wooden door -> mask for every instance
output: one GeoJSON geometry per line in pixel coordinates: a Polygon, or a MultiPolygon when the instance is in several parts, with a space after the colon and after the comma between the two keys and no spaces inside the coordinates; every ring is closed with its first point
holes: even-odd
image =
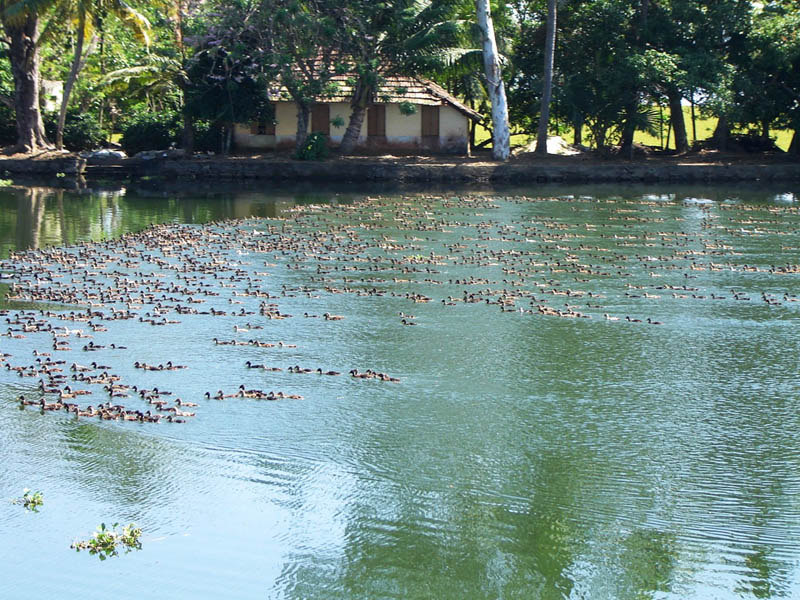
{"type": "Polygon", "coordinates": [[[311,113],[311,132],[314,133],[319,132],[330,136],[330,105],[326,104],[316,104],[312,106],[311,113]]]}
{"type": "Polygon", "coordinates": [[[386,120],[385,105],[377,104],[369,107],[367,113],[368,137],[385,137],[386,133],[386,120]]]}
{"type": "Polygon", "coordinates": [[[439,106],[435,106],[421,105],[421,134],[423,138],[423,141],[430,142],[435,138],[438,142],[439,132],[439,106]]]}

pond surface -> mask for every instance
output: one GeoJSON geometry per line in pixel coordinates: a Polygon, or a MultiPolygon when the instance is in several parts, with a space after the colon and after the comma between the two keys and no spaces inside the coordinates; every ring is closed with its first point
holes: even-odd
{"type": "MultiPolygon", "coordinates": [[[[0,347],[10,368],[0,370],[0,598],[238,598],[787,598],[800,596],[800,401],[797,358],[800,347],[800,189],[618,188],[596,186],[446,193],[241,191],[224,193],[127,190],[76,193],[32,188],[0,191],[0,246],[4,319],[0,347]],[[92,394],[64,400],[85,409],[108,401],[163,416],[159,423],[113,420],[19,406],[18,395],[38,401],[45,370],[95,362],[121,378],[114,384],[161,389],[196,405],[182,423],[172,423],[132,389],[111,397],[100,382],[62,381],[92,394]],[[100,523],[138,523],[144,548],[106,561],[68,549],[75,539],[87,539],[100,523]],[[9,502],[27,488],[43,491],[44,504],[37,514],[9,502]],[[165,365],[169,361],[186,369],[146,371],[133,364],[165,365]],[[384,379],[351,377],[350,369],[385,373],[384,379]],[[265,399],[270,391],[300,398],[265,399]],[[240,388],[261,391],[231,398],[240,388]]],[[[81,377],[102,377],[96,368],[81,377]]]]}

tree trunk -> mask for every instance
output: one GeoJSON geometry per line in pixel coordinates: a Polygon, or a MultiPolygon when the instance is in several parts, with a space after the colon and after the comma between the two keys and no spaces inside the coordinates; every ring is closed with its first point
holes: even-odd
{"type": "Polygon", "coordinates": [[[510,138],[507,101],[500,66],[492,19],[488,0],[475,0],[478,24],[482,34],[483,42],[483,56],[484,68],[492,110],[493,134],[492,140],[493,144],[492,155],[494,159],[504,161],[508,159],[510,152],[510,138]]]}
{"type": "Polygon", "coordinates": [[[557,18],[557,7],[556,0],[548,0],[548,8],[546,32],[543,89],[541,103],[541,109],[537,135],[537,141],[535,153],[540,154],[547,154],[547,145],[550,105],[552,90],[553,70],[555,46],[555,38],[557,18]]]}
{"type": "Polygon", "coordinates": [[[182,114],[182,146],[186,157],[192,156],[194,152],[194,134],[192,118],[191,117],[186,110],[185,105],[182,114]]]}
{"type": "Polygon", "coordinates": [[[597,150],[602,154],[605,154],[606,148],[606,136],[607,130],[605,126],[598,125],[595,130],[594,134],[595,142],[597,146],[597,150]]]}
{"type": "Polygon", "coordinates": [[[368,104],[372,100],[373,90],[361,80],[357,85],[355,94],[351,105],[352,109],[347,128],[344,134],[339,150],[340,154],[345,155],[351,155],[358,141],[362,128],[368,104]]]}
{"type": "Polygon", "coordinates": [[[63,149],[63,134],[68,104],[71,93],[82,65],[82,58],[85,36],[86,14],[85,9],[80,9],[79,16],[76,44],[73,59],[68,76],[65,83],[62,97],[56,134],[56,149],[60,150],[63,149]]]}
{"type": "MultiPolygon", "coordinates": [[[[182,147],[186,156],[191,157],[194,152],[194,137],[193,120],[188,111],[186,102],[188,85],[181,72],[178,76],[178,86],[180,90],[182,103],[181,109],[182,117],[182,147]]],[[[184,12],[186,8],[183,0],[178,0],[174,3],[175,11],[173,20],[173,33],[176,44],[180,54],[181,64],[181,69],[184,70],[187,62],[186,49],[184,42],[184,12]]]]}
{"type": "Polygon", "coordinates": [[[627,108],[625,120],[623,127],[622,135],[620,141],[620,148],[619,155],[629,160],[633,160],[634,149],[633,140],[635,132],[635,123],[638,106],[638,99],[635,94],[635,99],[631,101],[627,108]]]}
{"type": "Polygon", "coordinates": [[[306,139],[308,136],[309,116],[310,112],[308,105],[302,103],[298,103],[297,122],[297,127],[295,147],[295,153],[299,154],[305,143],[306,139]]]}
{"type": "Polygon", "coordinates": [[[582,132],[584,121],[582,117],[578,117],[574,119],[572,124],[573,128],[573,145],[577,147],[582,145],[582,132]]]}
{"type": "Polygon", "coordinates": [[[713,134],[714,143],[717,149],[718,150],[723,152],[727,150],[727,144],[730,131],[729,128],[726,115],[723,115],[719,117],[717,126],[713,134]]]}
{"type": "Polygon", "coordinates": [[[677,153],[684,153],[688,151],[689,147],[684,115],[681,103],[681,93],[676,89],[671,89],[667,92],[670,110],[670,120],[675,139],[675,147],[677,153]]]}
{"type": "Polygon", "coordinates": [[[9,55],[15,87],[14,98],[18,138],[17,151],[31,153],[52,147],[47,141],[39,107],[39,88],[40,78],[39,74],[38,17],[33,13],[18,22],[13,24],[5,23],[4,28],[9,40],[9,55]]]}
{"type": "MultiPolygon", "coordinates": [[[[636,120],[639,107],[639,90],[634,87],[631,93],[625,114],[625,120],[620,141],[620,155],[629,160],[632,160],[634,155],[634,138],[636,127],[636,120]]],[[[638,26],[634,26],[635,46],[643,51],[645,47],[648,22],[649,4],[649,0],[640,0],[639,13],[639,21],[638,26]]]]}

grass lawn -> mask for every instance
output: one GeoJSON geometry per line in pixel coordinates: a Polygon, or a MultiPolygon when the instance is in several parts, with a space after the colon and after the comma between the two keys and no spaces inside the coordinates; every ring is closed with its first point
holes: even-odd
{"type": "MultiPolygon", "coordinates": [[[[702,118],[698,116],[695,123],[697,140],[704,140],[711,137],[716,126],[717,118],[702,118]]],[[[772,130],[771,135],[780,149],[786,151],[791,143],[792,131],[786,130],[772,130]]],[[[645,132],[637,131],[634,138],[635,142],[649,146],[663,146],[661,136],[657,135],[653,136],[645,132]]],[[[521,135],[511,135],[511,147],[525,145],[533,141],[535,136],[521,135]]],[[[684,107],[685,120],[690,144],[694,141],[690,107],[684,107]]],[[[476,130],[476,144],[489,138],[489,131],[479,125],[476,130]]],[[[666,123],[669,117],[669,111],[665,107],[664,112],[665,123],[662,134],[666,142],[667,127],[666,123]]],[[[567,142],[571,142],[573,138],[572,129],[568,129],[561,135],[567,142]]],[[[670,132],[669,147],[675,149],[674,136],[670,132]]],[[[588,139],[588,128],[584,128],[583,137],[585,144],[588,139]]]]}

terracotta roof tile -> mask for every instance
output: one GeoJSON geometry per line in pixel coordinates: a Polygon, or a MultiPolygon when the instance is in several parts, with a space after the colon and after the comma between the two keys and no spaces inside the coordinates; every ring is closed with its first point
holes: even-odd
{"type": "MultiPolygon", "coordinates": [[[[384,78],[375,95],[375,102],[388,104],[406,102],[421,105],[442,105],[447,104],[474,120],[482,120],[481,115],[463,104],[457,99],[435,83],[425,79],[405,76],[390,76],[384,78]]],[[[353,75],[336,75],[331,80],[338,88],[335,93],[318,99],[320,103],[349,103],[353,93],[353,75]]],[[[270,89],[270,95],[273,101],[285,100],[290,102],[291,98],[285,88],[277,88],[270,89]]]]}

